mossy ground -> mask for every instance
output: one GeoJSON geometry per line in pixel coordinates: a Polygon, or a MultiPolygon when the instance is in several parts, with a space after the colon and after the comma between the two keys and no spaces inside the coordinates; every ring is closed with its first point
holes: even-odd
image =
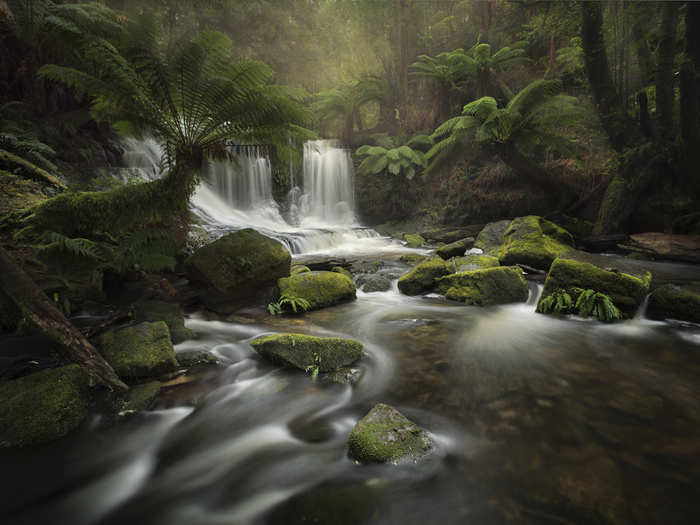
{"type": "Polygon", "coordinates": [[[14,380],[0,383],[0,445],[5,447],[22,446],[54,440],[66,434],[77,427],[87,415],[88,393],[88,376],[77,364],[42,371],[14,380]]]}
{"type": "Polygon", "coordinates": [[[150,323],[146,322],[113,330],[102,335],[101,339],[102,355],[110,364],[119,376],[127,378],[158,376],[175,370],[178,365],[175,356],[167,325],[164,321],[150,323]]]}
{"type": "Polygon", "coordinates": [[[451,274],[438,279],[436,285],[436,291],[445,295],[447,299],[463,302],[467,304],[484,306],[526,301],[528,296],[527,284],[520,269],[516,267],[497,267],[451,274]]]}
{"type": "Polygon", "coordinates": [[[318,272],[304,272],[288,277],[279,279],[278,284],[281,294],[304,299],[310,303],[309,311],[356,299],[356,289],[354,281],[341,273],[325,271],[318,272]]]}
{"type": "Polygon", "coordinates": [[[252,347],[262,356],[274,363],[285,366],[291,366],[304,370],[317,367],[319,372],[330,372],[349,365],[360,359],[363,353],[363,346],[361,342],[351,339],[318,337],[301,334],[276,334],[257,338],[250,342],[252,347]]]}
{"type": "Polygon", "coordinates": [[[439,257],[433,257],[428,260],[420,263],[408,272],[400,277],[398,281],[399,290],[406,295],[417,295],[432,289],[437,278],[441,277],[449,273],[447,265],[443,259],[439,257]]]}

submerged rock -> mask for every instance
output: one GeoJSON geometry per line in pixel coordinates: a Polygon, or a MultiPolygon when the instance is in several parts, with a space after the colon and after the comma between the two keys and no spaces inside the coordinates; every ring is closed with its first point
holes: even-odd
{"type": "Polygon", "coordinates": [[[452,258],[452,257],[463,256],[467,250],[473,247],[475,241],[473,237],[468,237],[443,246],[436,250],[436,254],[446,260],[452,258]]]}
{"type": "Polygon", "coordinates": [[[406,295],[417,295],[432,289],[437,279],[449,273],[448,266],[442,258],[438,257],[433,257],[428,260],[418,264],[408,272],[400,277],[398,281],[399,290],[406,295]]]}
{"type": "Polygon", "coordinates": [[[180,366],[188,368],[201,365],[208,365],[221,363],[215,355],[210,352],[201,350],[188,350],[186,351],[178,352],[176,356],[178,362],[180,366]]]}
{"type": "Polygon", "coordinates": [[[418,248],[422,247],[426,240],[421,236],[417,234],[404,234],[403,238],[405,241],[407,246],[413,248],[418,248]]]}
{"type": "Polygon", "coordinates": [[[428,434],[398,411],[391,406],[380,403],[374,406],[367,415],[356,424],[349,436],[349,456],[362,463],[382,463],[390,461],[405,462],[416,462],[431,452],[434,445],[428,434]]]}
{"type": "Polygon", "coordinates": [[[528,287],[520,269],[516,267],[496,267],[486,269],[462,272],[449,275],[437,279],[436,291],[445,295],[447,299],[463,302],[467,304],[483,306],[527,301],[528,295],[528,287]]]}
{"type": "Polygon", "coordinates": [[[330,372],[349,365],[360,359],[363,354],[363,346],[361,342],[352,339],[319,337],[300,334],[276,334],[256,338],[250,343],[257,353],[275,364],[294,367],[304,370],[315,368],[320,372],[330,372]]]}
{"type": "Polygon", "coordinates": [[[127,378],[159,376],[174,371],[178,366],[167,325],[162,321],[150,323],[146,322],[113,330],[102,335],[101,339],[102,355],[110,364],[119,376],[127,378]]]}
{"type": "Polygon", "coordinates": [[[495,222],[488,223],[479,233],[473,246],[482,250],[487,255],[495,256],[497,257],[503,243],[504,235],[511,222],[509,219],[495,222]]]}
{"type": "Polygon", "coordinates": [[[376,275],[371,275],[365,278],[364,281],[362,290],[366,293],[381,292],[387,291],[391,289],[391,280],[384,276],[374,274],[376,275]]]}
{"type": "Polygon", "coordinates": [[[647,312],[647,316],[653,319],[672,319],[700,323],[700,287],[682,287],[674,285],[665,285],[654,290],[649,297],[647,312]]]}
{"type": "Polygon", "coordinates": [[[538,216],[518,217],[512,221],[505,232],[503,239],[503,245],[498,254],[500,263],[504,265],[522,264],[543,270],[548,270],[555,258],[564,253],[574,249],[574,240],[570,233],[553,223],[538,216]]]}
{"type": "Polygon", "coordinates": [[[361,369],[352,367],[343,367],[323,375],[322,382],[331,383],[354,385],[358,383],[362,376],[362,372],[361,369]]]}
{"type": "Polygon", "coordinates": [[[63,436],[79,426],[86,416],[89,392],[88,384],[89,380],[87,373],[76,364],[58,368],[45,370],[10,381],[0,383],[0,446],[7,447],[22,446],[50,441],[63,436]]]}
{"type": "Polygon", "coordinates": [[[614,267],[603,266],[607,259],[603,256],[592,256],[584,252],[571,251],[556,259],[552,265],[546,280],[542,294],[542,298],[549,296],[557,289],[565,290],[572,296],[576,295],[576,289],[591,289],[609,296],[613,302],[621,311],[629,316],[633,315],[648,293],[652,277],[650,272],[642,270],[635,274],[625,273],[614,267]]]}
{"type": "Polygon", "coordinates": [[[318,272],[306,272],[279,279],[278,286],[281,294],[304,299],[309,302],[309,310],[314,310],[356,299],[356,288],[354,282],[346,276],[336,272],[320,271],[318,272]]]}
{"type": "Polygon", "coordinates": [[[173,344],[177,344],[188,339],[196,338],[196,333],[184,326],[184,315],[179,305],[162,301],[146,301],[137,305],[134,311],[134,320],[141,322],[146,321],[150,322],[163,321],[168,325],[171,340],[173,344]]]}

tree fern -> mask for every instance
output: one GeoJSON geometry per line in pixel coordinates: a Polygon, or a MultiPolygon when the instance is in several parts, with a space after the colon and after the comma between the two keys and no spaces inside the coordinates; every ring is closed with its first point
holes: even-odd
{"type": "Polygon", "coordinates": [[[409,180],[413,179],[417,169],[425,168],[427,164],[425,157],[422,151],[414,149],[406,145],[388,149],[378,146],[363,145],[356,150],[356,154],[361,157],[365,157],[358,167],[358,173],[363,174],[377,174],[385,171],[394,176],[402,174],[409,180]]]}
{"type": "Polygon", "coordinates": [[[75,255],[79,257],[86,257],[92,259],[100,259],[103,255],[101,248],[97,243],[88,239],[80,238],[70,238],[59,233],[55,232],[46,232],[42,239],[44,243],[37,245],[37,249],[41,252],[46,252],[52,250],[56,250],[61,251],[75,255]]]}

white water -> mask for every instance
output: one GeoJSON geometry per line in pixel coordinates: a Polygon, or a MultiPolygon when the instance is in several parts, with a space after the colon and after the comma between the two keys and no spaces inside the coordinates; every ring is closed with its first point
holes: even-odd
{"type": "MultiPolygon", "coordinates": [[[[287,198],[287,210],[284,216],[273,196],[272,170],[270,160],[259,150],[253,148],[237,154],[238,163],[214,161],[204,167],[202,180],[192,199],[192,210],[201,225],[213,239],[237,229],[250,227],[281,241],[293,254],[328,253],[336,256],[406,250],[398,243],[381,236],[376,231],[360,226],[355,213],[354,172],[349,152],[337,146],[337,141],[309,141],[304,145],[303,170],[303,188],[294,185],[287,198]]],[[[124,160],[128,168],[118,175],[123,181],[137,173],[149,180],[161,175],[159,167],[161,151],[156,141],[152,139],[137,141],[132,139],[125,142],[124,160]]],[[[295,181],[290,167],[290,180],[295,181]]]]}

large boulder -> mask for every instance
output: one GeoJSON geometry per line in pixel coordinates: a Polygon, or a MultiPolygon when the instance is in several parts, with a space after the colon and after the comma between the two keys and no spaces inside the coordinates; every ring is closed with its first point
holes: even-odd
{"type": "Polygon", "coordinates": [[[178,304],[154,300],[150,300],[137,304],[134,310],[134,320],[141,322],[146,322],[164,321],[168,326],[171,340],[173,344],[177,344],[186,340],[196,338],[196,333],[184,326],[184,315],[182,310],[178,304]]]}
{"type": "Polygon", "coordinates": [[[399,290],[406,295],[417,295],[432,289],[436,279],[449,273],[448,266],[442,258],[438,257],[433,257],[428,260],[418,264],[408,272],[400,277],[398,281],[399,290]]]}
{"type": "Polygon", "coordinates": [[[417,234],[404,234],[403,238],[407,246],[413,248],[418,248],[422,247],[425,242],[424,238],[417,234]]]}
{"type": "Polygon", "coordinates": [[[279,279],[278,286],[281,294],[297,298],[302,298],[309,302],[309,310],[314,310],[356,299],[356,288],[354,282],[349,278],[341,273],[326,271],[314,272],[305,272],[279,279]]]}
{"type": "Polygon", "coordinates": [[[700,323],[700,286],[690,287],[682,287],[674,285],[665,285],[654,290],[649,297],[647,312],[647,316],[654,319],[672,319],[700,323]]]}
{"type": "Polygon", "coordinates": [[[150,377],[162,375],[176,370],[178,366],[168,328],[164,321],[150,323],[146,322],[120,328],[107,332],[101,336],[102,355],[114,369],[119,376],[126,378],[150,377]]]}
{"type": "Polygon", "coordinates": [[[467,250],[473,247],[475,241],[473,237],[468,237],[443,246],[436,250],[437,255],[446,260],[452,258],[452,257],[463,256],[467,250]]]}
{"type": "Polygon", "coordinates": [[[194,282],[203,285],[205,289],[201,295],[202,299],[209,308],[224,313],[230,313],[246,301],[267,299],[277,280],[290,274],[291,256],[288,250],[279,242],[263,235],[252,229],[242,229],[224,236],[212,243],[198,250],[186,260],[186,265],[189,277],[194,282]]]}
{"type": "Polygon", "coordinates": [[[574,249],[574,240],[570,233],[553,223],[538,216],[527,216],[513,219],[504,234],[503,243],[498,255],[500,263],[504,265],[522,264],[542,270],[548,270],[555,258],[564,253],[574,249]]]}
{"type": "Polygon", "coordinates": [[[502,245],[505,233],[511,222],[510,220],[503,220],[495,222],[488,223],[479,233],[473,246],[482,250],[484,254],[498,257],[502,245]]]}
{"type": "Polygon", "coordinates": [[[479,270],[462,272],[445,276],[437,279],[435,290],[443,294],[449,299],[472,305],[484,306],[526,301],[528,297],[528,287],[520,269],[516,267],[496,267],[479,270]]]}
{"type": "Polygon", "coordinates": [[[361,342],[350,339],[319,337],[300,334],[277,334],[255,338],[250,343],[257,353],[275,364],[307,370],[317,367],[319,372],[330,372],[349,365],[360,359],[363,354],[363,346],[361,342]]]}
{"type": "Polygon", "coordinates": [[[613,302],[621,311],[629,316],[633,315],[649,291],[652,277],[651,273],[642,269],[636,269],[631,265],[621,267],[609,258],[578,251],[571,251],[557,258],[552,265],[545,282],[542,298],[549,296],[557,289],[565,290],[573,297],[577,291],[573,288],[584,289],[591,289],[609,296],[613,302]]]}
{"type": "Polygon", "coordinates": [[[694,263],[700,263],[700,235],[677,235],[654,232],[629,235],[629,239],[624,243],[619,246],[629,251],[638,253],[656,258],[689,262],[694,263]]]}
{"type": "Polygon", "coordinates": [[[80,425],[87,415],[89,390],[89,379],[87,373],[77,365],[69,365],[63,367],[45,370],[13,380],[0,383],[0,446],[7,447],[22,446],[50,441],[63,436],[80,425]]]}
{"type": "Polygon", "coordinates": [[[363,280],[362,290],[366,293],[381,292],[389,291],[391,288],[391,279],[382,275],[374,274],[366,277],[363,280]]]}
{"type": "Polygon", "coordinates": [[[383,404],[377,404],[355,426],[349,435],[349,455],[354,459],[363,463],[405,462],[416,462],[431,452],[434,446],[430,436],[413,422],[391,406],[383,404]]]}

